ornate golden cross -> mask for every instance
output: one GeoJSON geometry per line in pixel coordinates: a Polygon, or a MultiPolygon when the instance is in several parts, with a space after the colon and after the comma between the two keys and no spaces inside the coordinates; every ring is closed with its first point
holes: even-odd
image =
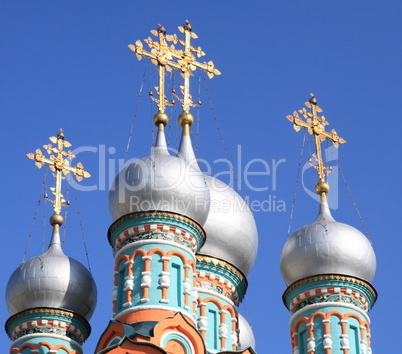
{"type": "Polygon", "coordinates": [[[168,72],[172,72],[172,68],[178,68],[176,62],[172,61],[174,52],[176,51],[173,44],[169,46],[166,40],[173,41],[176,37],[172,35],[166,35],[166,29],[160,24],[156,30],[149,31],[155,36],[158,37],[158,42],[154,41],[149,37],[143,41],[147,43],[151,50],[150,52],[145,50],[141,41],[137,39],[135,45],[127,45],[131,50],[135,52],[138,60],[142,60],[142,56],[149,58],[153,64],[158,65],[159,69],[159,86],[155,88],[159,98],[150,97],[157,103],[159,112],[164,113],[166,106],[169,106],[173,104],[167,100],[165,93],[165,68],[168,72]]]}
{"type": "Polygon", "coordinates": [[[182,111],[188,113],[191,107],[197,106],[200,104],[192,104],[192,97],[190,94],[190,77],[193,71],[198,68],[206,72],[209,78],[213,78],[216,75],[221,75],[220,71],[215,68],[212,61],[202,63],[197,61],[193,53],[193,52],[199,57],[206,55],[200,47],[196,48],[191,45],[191,38],[195,39],[199,37],[192,31],[191,24],[186,19],[184,26],[179,26],[178,28],[180,32],[184,33],[185,37],[184,41],[177,38],[175,40],[184,46],[184,50],[176,51],[172,55],[177,58],[180,71],[184,79],[184,84],[181,88],[183,98],[179,98],[176,96],[182,103],[182,111]]]}
{"type": "Polygon", "coordinates": [[[64,147],[68,148],[72,146],[69,142],[64,140],[64,135],[61,128],[56,137],[50,137],[49,139],[52,143],[57,144],[57,148],[50,144],[43,146],[49,156],[48,158],[43,155],[41,149],[37,149],[34,153],[28,153],[27,157],[36,161],[35,164],[39,169],[45,164],[49,165],[50,170],[55,172],[54,176],[56,177],[56,184],[55,188],[51,188],[52,192],[56,199],[53,200],[47,199],[52,202],[55,214],[60,214],[61,210],[61,207],[66,206],[64,198],[61,192],[61,183],[64,178],[63,175],[67,175],[72,172],[78,181],[82,181],[84,177],[87,178],[91,175],[83,169],[83,165],[79,162],[75,167],[71,167],[69,161],[76,157],[71,151],[65,151],[64,147]]]}
{"type": "Polygon", "coordinates": [[[163,113],[167,105],[173,105],[167,99],[165,93],[165,68],[169,73],[173,69],[179,69],[184,79],[184,83],[181,87],[182,98],[175,95],[182,104],[183,112],[189,112],[191,106],[198,106],[192,103],[192,98],[190,94],[190,77],[193,71],[198,68],[206,72],[211,79],[214,75],[221,75],[220,71],[215,68],[212,61],[202,63],[197,61],[193,53],[200,57],[205,54],[200,47],[196,48],[191,45],[191,38],[199,38],[192,30],[190,24],[187,20],[183,27],[179,26],[180,32],[184,33],[185,37],[184,41],[179,39],[176,34],[170,35],[166,35],[166,29],[160,24],[157,30],[151,30],[151,33],[159,39],[158,43],[149,37],[143,41],[151,48],[150,52],[145,50],[141,41],[137,40],[134,45],[127,46],[136,53],[138,59],[141,60],[143,56],[149,58],[152,63],[159,66],[159,86],[155,88],[159,97],[158,99],[151,97],[157,103],[159,111],[163,113]],[[177,42],[184,46],[184,50],[176,50],[174,46],[177,42]],[[167,41],[175,43],[168,46],[167,41]]]}
{"type": "Polygon", "coordinates": [[[289,115],[285,118],[294,123],[293,127],[297,132],[303,127],[307,128],[308,132],[313,135],[316,149],[316,154],[313,155],[317,163],[312,165],[318,172],[320,181],[325,182],[325,176],[330,172],[329,168],[325,167],[322,156],[321,143],[327,139],[331,140],[337,148],[339,144],[347,142],[343,138],[339,137],[334,129],[329,132],[325,132],[325,126],[329,124],[326,120],[324,116],[319,116],[316,114],[322,112],[322,109],[317,105],[317,101],[313,94],[311,94],[312,98],[304,104],[312,111],[308,112],[304,106],[299,112],[294,111],[293,115],[289,115]],[[301,113],[305,120],[299,117],[298,112],[301,113]]]}

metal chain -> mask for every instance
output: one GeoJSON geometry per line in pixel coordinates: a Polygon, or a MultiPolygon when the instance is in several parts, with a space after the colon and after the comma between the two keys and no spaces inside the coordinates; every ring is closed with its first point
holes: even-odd
{"type": "Polygon", "coordinates": [[[294,196],[293,198],[290,216],[288,230],[288,236],[289,238],[293,219],[294,211],[297,195],[300,177],[301,166],[302,162],[303,155],[305,143],[307,139],[307,130],[305,130],[305,133],[303,137],[302,146],[300,152],[300,154],[298,166],[297,176],[295,184],[294,196]]]}
{"type": "Polygon", "coordinates": [[[348,184],[347,185],[346,179],[340,166],[338,159],[335,159],[337,166],[347,191],[352,202],[354,206],[359,219],[362,225],[365,234],[369,239],[369,235],[368,230],[367,230],[360,212],[354,199],[348,184]]]}
{"type": "Polygon", "coordinates": [[[125,155],[124,158],[124,162],[126,162],[129,149],[131,142],[132,137],[134,128],[134,124],[137,116],[138,109],[141,99],[142,93],[146,75],[147,67],[145,67],[143,77],[142,75],[142,80],[139,91],[137,99],[137,101],[134,114],[132,120],[129,135],[128,141],[126,147],[125,155]]]}
{"type": "Polygon", "coordinates": [[[25,250],[23,256],[22,261],[23,263],[26,259],[32,237],[32,235],[36,219],[37,219],[38,213],[42,198],[44,198],[46,181],[47,181],[48,172],[48,168],[46,168],[46,172],[42,184],[40,194],[38,200],[37,207],[36,205],[35,211],[30,230],[27,240],[25,250]]]}
{"type": "Polygon", "coordinates": [[[76,192],[74,188],[73,187],[75,203],[79,220],[82,237],[85,252],[88,265],[88,269],[91,274],[91,269],[89,255],[86,243],[86,239],[85,237],[84,230],[83,226],[82,219],[80,211],[79,204],[76,192]]]}
{"type": "MultiPolygon", "coordinates": [[[[45,250],[45,244],[46,234],[47,224],[46,209],[46,203],[45,201],[43,211],[44,209],[43,224],[42,241],[42,254],[44,254],[45,250]]],[[[46,170],[46,176],[48,172],[48,166],[46,170]]],[[[45,192],[47,188],[45,184],[45,192]]],[[[47,176],[46,179],[46,185],[47,183],[47,176]]],[[[46,199],[45,200],[46,202],[46,199]]]]}
{"type": "MultiPolygon", "coordinates": [[[[230,162],[231,170],[235,178],[236,185],[238,186],[238,179],[236,174],[234,170],[234,167],[229,157],[229,155],[221,132],[215,112],[212,102],[207,83],[206,78],[204,75],[204,81],[206,89],[207,95],[210,105],[212,115],[215,122],[216,127],[225,155],[226,159],[230,162]]],[[[239,191],[239,192],[243,199],[245,199],[245,196],[241,187],[239,191]]]]}
{"type": "Polygon", "coordinates": [[[252,329],[252,321],[251,317],[249,313],[246,305],[247,301],[245,298],[242,302],[243,307],[244,311],[244,316],[246,320],[252,329]]]}

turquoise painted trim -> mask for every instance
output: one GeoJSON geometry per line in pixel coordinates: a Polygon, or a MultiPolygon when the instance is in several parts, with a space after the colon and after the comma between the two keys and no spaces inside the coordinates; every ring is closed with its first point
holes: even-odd
{"type": "MultiPolygon", "coordinates": [[[[336,279],[324,278],[327,276],[323,275],[322,276],[323,279],[313,279],[313,277],[310,281],[306,278],[306,282],[294,287],[291,291],[287,291],[292,287],[292,285],[286,290],[283,296],[283,300],[286,307],[290,310],[290,305],[292,301],[295,297],[301,293],[315,289],[319,288],[332,287],[348,288],[352,290],[356,291],[362,294],[366,299],[368,303],[368,308],[371,309],[375,302],[377,298],[377,294],[371,291],[372,286],[369,283],[366,287],[363,281],[356,279],[358,281],[352,281],[341,279],[336,279]]],[[[352,279],[354,278],[348,277],[337,276],[335,277],[352,279]]]]}
{"type": "Polygon", "coordinates": [[[149,252],[154,249],[157,248],[161,249],[167,253],[172,250],[176,250],[184,255],[186,259],[190,260],[191,259],[195,262],[196,260],[194,254],[190,251],[186,249],[182,248],[179,249],[175,247],[171,244],[157,243],[153,243],[151,239],[150,242],[145,244],[137,245],[135,243],[131,244],[131,246],[126,248],[122,251],[118,253],[119,257],[119,258],[124,255],[129,256],[131,256],[137,249],[141,249],[147,252],[149,252]]]}
{"type": "Polygon", "coordinates": [[[196,263],[197,272],[203,271],[203,272],[216,275],[225,279],[229,281],[236,289],[238,296],[238,302],[241,302],[243,299],[247,289],[247,282],[246,277],[241,278],[238,274],[226,267],[216,264],[209,262],[203,260],[201,261],[197,259],[197,265],[196,263]]]}
{"type": "Polygon", "coordinates": [[[91,332],[91,328],[88,322],[82,317],[76,314],[64,310],[48,308],[38,308],[34,309],[30,309],[19,313],[9,318],[5,325],[8,336],[13,341],[25,335],[32,333],[35,328],[36,333],[53,333],[70,338],[81,344],[88,338],[91,332]],[[39,325],[24,329],[22,327],[16,335],[12,336],[14,329],[18,326],[24,323],[34,321],[40,321],[42,320],[55,321],[64,322],[78,328],[83,337],[79,338],[74,332],[55,326],[49,326],[39,325]]]}
{"type": "Polygon", "coordinates": [[[193,235],[197,241],[197,252],[201,248],[205,241],[205,235],[202,231],[201,227],[189,218],[187,222],[185,217],[178,215],[174,217],[177,214],[170,213],[169,214],[160,212],[150,213],[135,213],[124,216],[111,225],[108,232],[108,240],[113,248],[116,240],[116,239],[120,234],[129,228],[142,225],[157,224],[172,226],[177,227],[193,235]],[[198,227],[194,226],[198,225],[198,227]]]}

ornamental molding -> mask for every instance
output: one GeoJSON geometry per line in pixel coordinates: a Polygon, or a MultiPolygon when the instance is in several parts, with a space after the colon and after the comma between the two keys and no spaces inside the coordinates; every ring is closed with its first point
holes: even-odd
{"type": "MultiPolygon", "coordinates": [[[[22,341],[28,340],[30,339],[43,338],[43,334],[29,334],[29,335],[19,338],[16,340],[11,344],[11,348],[15,347],[17,345],[22,341]]],[[[82,351],[82,349],[81,345],[77,342],[70,338],[66,338],[62,340],[64,340],[68,343],[72,345],[77,347],[78,349],[82,351]]],[[[46,334],[46,337],[51,338],[60,339],[60,337],[54,334],[46,334]]],[[[40,344],[41,343],[37,344],[40,345],[40,344]]]]}
{"type": "Polygon", "coordinates": [[[314,289],[302,292],[293,298],[290,304],[290,310],[292,314],[304,307],[313,304],[319,303],[324,304],[328,302],[336,302],[348,304],[353,305],[367,312],[369,309],[369,304],[366,298],[362,294],[357,291],[353,290],[349,288],[341,287],[322,287],[318,288],[314,288],[314,289]]]}
{"type": "Polygon", "coordinates": [[[240,280],[247,283],[247,280],[245,275],[238,269],[234,266],[227,262],[220,259],[203,255],[199,254],[196,255],[197,265],[199,262],[203,262],[215,265],[215,266],[219,266],[228,270],[234,273],[235,273],[236,276],[240,278],[240,280]]]}
{"type": "Polygon", "coordinates": [[[203,289],[214,291],[219,294],[223,294],[223,296],[228,298],[238,304],[242,300],[247,289],[247,280],[243,273],[228,262],[215,258],[197,254],[196,257],[197,282],[201,281],[204,282],[197,286],[203,289]],[[221,287],[224,291],[219,291],[221,287]],[[207,285],[208,282],[211,285],[207,285]]]}
{"type": "MultiPolygon", "coordinates": [[[[195,258],[193,253],[189,252],[187,247],[180,245],[170,241],[156,239],[151,242],[154,244],[158,244],[162,245],[173,246],[177,249],[187,252],[186,254],[189,254],[188,259],[195,261],[195,258]]],[[[150,244],[148,243],[150,242],[143,240],[142,241],[138,241],[134,244],[128,244],[126,245],[117,252],[115,256],[115,263],[118,261],[121,256],[127,255],[127,251],[134,247],[137,249],[144,245],[150,244]]],[[[152,260],[152,256],[144,256],[148,258],[152,260]]],[[[167,250],[166,253],[168,252],[167,250]]]]}
{"type": "Polygon", "coordinates": [[[110,239],[111,233],[121,224],[125,221],[139,218],[150,217],[161,217],[169,219],[177,220],[188,224],[196,228],[205,240],[206,236],[205,232],[200,225],[191,219],[182,215],[170,212],[154,211],[149,211],[145,212],[137,212],[125,215],[116,220],[109,228],[108,233],[109,240],[110,239]]]}
{"type": "Polygon", "coordinates": [[[318,275],[304,278],[293,283],[288,287],[283,296],[287,296],[290,291],[299,286],[306,283],[323,280],[336,280],[347,281],[355,283],[360,284],[370,289],[373,293],[373,294],[377,295],[377,293],[373,286],[367,282],[363,280],[353,277],[344,275],[328,274],[321,274],[323,275],[318,275]]]}
{"type": "Polygon", "coordinates": [[[283,295],[283,300],[286,306],[291,310],[292,304],[291,300],[293,301],[298,295],[302,301],[303,297],[310,297],[309,292],[319,289],[327,289],[326,293],[330,292],[332,293],[336,293],[335,289],[340,289],[339,292],[349,296],[351,295],[358,298],[364,298],[362,308],[365,308],[364,300],[367,304],[367,311],[373,306],[377,298],[377,293],[374,287],[366,281],[353,277],[343,275],[329,274],[324,274],[305,278],[291,284],[286,290],[283,295]],[[297,291],[299,287],[302,288],[297,291]]]}
{"type": "MultiPolygon", "coordinates": [[[[175,232],[177,229],[168,232],[158,231],[148,231],[140,232],[138,227],[132,227],[119,234],[115,241],[114,250],[118,251],[125,246],[132,243],[140,241],[153,240],[169,241],[184,246],[190,250],[195,253],[197,249],[197,242],[194,236],[183,230],[179,230],[179,233],[175,232]]],[[[156,225],[158,230],[161,225],[156,225]]],[[[150,224],[145,226],[151,226],[150,224]]]]}
{"type": "Polygon", "coordinates": [[[329,303],[320,304],[320,303],[316,304],[312,304],[305,307],[295,312],[291,317],[289,321],[289,324],[290,328],[293,328],[293,322],[300,316],[304,313],[310,310],[315,310],[319,309],[323,310],[323,307],[332,307],[347,308],[359,313],[369,325],[370,323],[370,319],[366,312],[360,309],[355,306],[347,304],[343,304],[336,302],[327,302],[329,303]]]}
{"type": "Polygon", "coordinates": [[[212,283],[208,281],[202,281],[198,280],[196,284],[196,289],[197,287],[198,292],[208,293],[215,296],[219,297],[227,301],[231,304],[238,304],[238,297],[236,293],[236,291],[230,291],[218,285],[212,283]]]}
{"type": "Polygon", "coordinates": [[[35,308],[22,311],[9,318],[5,326],[8,334],[11,340],[16,340],[27,335],[32,335],[38,333],[42,333],[47,335],[54,334],[66,337],[81,343],[91,334],[91,328],[87,320],[80,315],[67,311],[49,308],[35,308]]]}

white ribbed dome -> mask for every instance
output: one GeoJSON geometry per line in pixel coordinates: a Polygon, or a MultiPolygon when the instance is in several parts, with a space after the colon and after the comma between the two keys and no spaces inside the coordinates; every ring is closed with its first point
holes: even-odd
{"type": "Polygon", "coordinates": [[[9,313],[12,315],[28,309],[37,308],[52,308],[66,310],[80,315],[88,320],[90,319],[95,309],[97,298],[97,293],[96,286],[92,277],[88,270],[79,262],[64,255],[59,240],[59,235],[55,234],[47,252],[40,256],[32,258],[21,264],[13,273],[8,282],[6,292],[6,300],[9,313]]]}
{"type": "Polygon", "coordinates": [[[282,276],[286,284],[289,285],[297,281],[306,277],[323,274],[338,274],[355,277],[370,282],[373,280],[376,269],[376,259],[374,251],[370,242],[361,232],[349,225],[337,222],[331,216],[327,203],[322,203],[319,214],[315,222],[303,227],[290,236],[282,250],[280,265],[282,276]]]}
{"type": "Polygon", "coordinates": [[[163,132],[159,132],[156,147],[150,156],[136,161],[125,167],[117,176],[109,192],[109,207],[113,220],[134,212],[145,211],[167,211],[177,213],[188,217],[203,226],[208,215],[210,198],[209,190],[205,184],[202,173],[190,165],[183,159],[170,155],[167,151],[163,132]]]}
{"type": "Polygon", "coordinates": [[[258,247],[258,235],[254,217],[246,202],[240,196],[237,192],[221,181],[213,177],[205,175],[205,180],[210,189],[211,203],[208,217],[204,227],[206,234],[206,241],[199,253],[205,255],[222,259],[233,265],[247,275],[250,271],[256,259],[258,247]]]}

